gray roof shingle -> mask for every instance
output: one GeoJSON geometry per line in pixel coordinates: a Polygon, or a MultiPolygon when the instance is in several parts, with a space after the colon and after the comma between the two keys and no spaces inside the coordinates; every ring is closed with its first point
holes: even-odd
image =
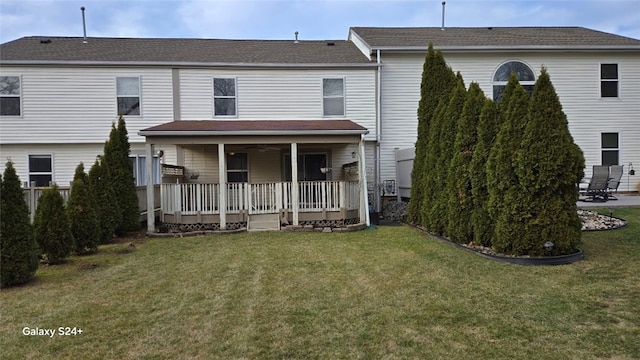
{"type": "Polygon", "coordinates": [[[356,33],[361,38],[373,49],[388,48],[411,48],[426,47],[432,42],[435,48],[463,49],[486,48],[507,49],[505,48],[574,49],[582,48],[587,49],[608,48],[633,49],[640,50],[640,40],[580,27],[448,27],[443,30],[439,27],[352,27],[351,31],[356,33]]]}
{"type": "Polygon", "coordinates": [[[22,38],[0,45],[0,61],[5,62],[126,62],[155,63],[232,64],[315,64],[319,65],[338,64],[366,64],[371,62],[363,55],[352,42],[343,40],[311,41],[263,40],[180,39],[146,38],[89,38],[85,45],[81,37],[49,37],[36,36],[22,38]]]}

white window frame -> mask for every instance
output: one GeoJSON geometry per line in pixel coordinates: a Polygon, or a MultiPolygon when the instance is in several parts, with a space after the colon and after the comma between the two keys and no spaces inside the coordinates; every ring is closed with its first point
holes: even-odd
{"type": "Polygon", "coordinates": [[[231,76],[214,76],[211,83],[212,87],[212,91],[213,99],[212,103],[213,111],[213,117],[218,118],[238,118],[238,84],[237,77],[231,76]],[[234,94],[236,95],[230,96],[215,96],[215,79],[230,79],[234,81],[234,94]],[[235,114],[231,115],[217,115],[216,112],[215,100],[218,99],[234,99],[235,114]]]}
{"type": "MultiPolygon", "coordinates": [[[[140,159],[146,159],[146,155],[130,154],[128,158],[133,159],[135,168],[134,172],[133,172],[135,184],[137,186],[146,186],[146,161],[144,165],[140,164],[140,159]]],[[[153,156],[154,165],[152,167],[155,171],[153,178],[153,183],[154,185],[162,183],[161,170],[161,162],[159,156],[153,156]]]]}
{"type": "MultiPolygon", "coordinates": [[[[604,152],[617,152],[617,165],[621,165],[621,132],[616,130],[611,131],[602,131],[599,133],[600,153],[600,164],[604,165],[603,162],[603,156],[602,156],[604,152]],[[617,142],[618,148],[603,148],[602,138],[603,134],[617,134],[617,142]]],[[[611,163],[606,165],[612,165],[611,163]]]]}
{"type": "Polygon", "coordinates": [[[509,80],[503,81],[494,81],[496,74],[501,67],[511,62],[517,62],[527,66],[534,76],[534,80],[526,80],[528,81],[519,80],[520,85],[525,86],[534,86],[537,79],[536,74],[533,67],[528,63],[522,60],[518,59],[511,59],[503,62],[498,65],[494,70],[491,75],[490,81],[491,85],[491,90],[492,92],[491,97],[495,102],[494,86],[501,86],[505,87],[509,80]]]}
{"type": "Polygon", "coordinates": [[[601,62],[599,65],[599,80],[598,84],[599,88],[599,95],[600,99],[620,99],[620,64],[616,62],[601,62]],[[616,69],[617,71],[615,79],[603,79],[602,74],[602,65],[616,65],[616,69]],[[602,86],[603,82],[616,82],[616,96],[603,96],[602,86]]]}
{"type": "Polygon", "coordinates": [[[346,81],[345,77],[325,77],[321,79],[322,111],[322,117],[333,117],[342,118],[346,116],[347,109],[346,108],[346,81]],[[324,96],[324,84],[325,80],[342,80],[342,96],[324,96]],[[343,114],[325,114],[325,99],[338,99],[342,97],[343,109],[343,114]]]}
{"type": "Polygon", "coordinates": [[[0,97],[5,98],[5,97],[9,98],[9,97],[13,98],[18,97],[19,99],[19,114],[17,115],[0,115],[0,116],[5,117],[10,117],[19,118],[23,116],[24,109],[23,106],[23,98],[22,94],[23,84],[22,77],[21,75],[13,74],[0,74],[0,77],[17,77],[19,82],[19,87],[20,93],[17,95],[13,95],[9,94],[5,95],[0,94],[0,97]]]}
{"type": "Polygon", "coordinates": [[[119,116],[120,114],[118,100],[119,98],[136,97],[133,95],[122,95],[118,94],[118,79],[123,78],[136,78],[138,81],[138,96],[137,94],[139,104],[138,109],[139,109],[138,114],[121,114],[125,117],[141,117],[143,113],[142,104],[142,91],[141,76],[137,75],[118,75],[115,79],[116,104],[116,115],[119,116]]]}
{"type": "Polygon", "coordinates": [[[50,184],[43,185],[48,188],[51,184],[55,184],[54,159],[54,153],[28,153],[27,156],[27,169],[28,187],[31,187],[31,175],[48,175],[51,177],[50,184]],[[41,172],[31,171],[30,160],[32,156],[36,156],[49,157],[50,160],[51,170],[50,172],[41,172]]]}

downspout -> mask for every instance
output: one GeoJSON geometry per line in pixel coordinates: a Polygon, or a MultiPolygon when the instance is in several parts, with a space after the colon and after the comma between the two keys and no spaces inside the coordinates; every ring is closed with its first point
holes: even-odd
{"type": "Polygon", "coordinates": [[[382,98],[381,91],[381,71],[382,67],[381,52],[378,48],[376,51],[377,65],[378,63],[377,72],[377,77],[376,81],[377,93],[376,120],[376,139],[375,162],[375,189],[374,193],[376,197],[376,211],[381,211],[381,202],[380,185],[382,184],[381,177],[381,135],[382,131],[381,126],[381,102],[382,98]]]}

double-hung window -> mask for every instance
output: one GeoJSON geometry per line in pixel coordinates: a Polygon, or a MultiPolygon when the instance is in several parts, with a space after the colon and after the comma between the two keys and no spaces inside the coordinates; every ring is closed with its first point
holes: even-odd
{"type": "Polygon", "coordinates": [[[33,181],[36,187],[43,187],[50,186],[53,180],[53,176],[52,155],[48,154],[36,154],[28,156],[29,174],[29,187],[33,181]]]}
{"type": "Polygon", "coordinates": [[[619,135],[616,131],[616,133],[601,133],[601,165],[619,165],[619,135]]]}
{"type": "Polygon", "coordinates": [[[323,116],[345,116],[345,103],[344,78],[328,78],[323,80],[323,116]]]}
{"type": "Polygon", "coordinates": [[[140,77],[116,77],[117,97],[117,107],[118,115],[140,115],[140,77]]]}
{"type": "Polygon", "coordinates": [[[248,182],[248,162],[247,153],[232,153],[234,154],[228,153],[226,158],[227,162],[227,182],[232,183],[248,182]]]}
{"type": "Polygon", "coordinates": [[[22,114],[21,109],[21,81],[20,76],[0,76],[0,116],[19,116],[22,114]]]}
{"type": "Polygon", "coordinates": [[[618,64],[610,64],[601,64],[600,80],[601,84],[601,97],[611,97],[615,98],[618,97],[619,89],[618,64]]]}
{"type": "Polygon", "coordinates": [[[213,78],[214,98],[214,116],[236,116],[237,114],[236,78],[213,78]]]}

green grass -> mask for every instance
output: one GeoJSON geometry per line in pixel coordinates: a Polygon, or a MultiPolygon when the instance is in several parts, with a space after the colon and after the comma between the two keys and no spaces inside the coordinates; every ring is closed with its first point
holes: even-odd
{"type": "Polygon", "coordinates": [[[41,267],[32,284],[1,290],[0,357],[4,359],[42,358],[109,359],[221,358],[378,359],[640,359],[640,209],[617,209],[615,215],[629,220],[629,227],[615,231],[584,233],[585,260],[570,265],[551,267],[527,267],[491,261],[432,239],[408,227],[385,227],[353,233],[247,233],[224,236],[138,240],[132,252],[127,244],[104,245],[96,255],[71,258],[65,265],[41,267]],[[75,336],[35,337],[21,335],[23,326],[34,328],[80,327],[85,333],[75,336]]]}

